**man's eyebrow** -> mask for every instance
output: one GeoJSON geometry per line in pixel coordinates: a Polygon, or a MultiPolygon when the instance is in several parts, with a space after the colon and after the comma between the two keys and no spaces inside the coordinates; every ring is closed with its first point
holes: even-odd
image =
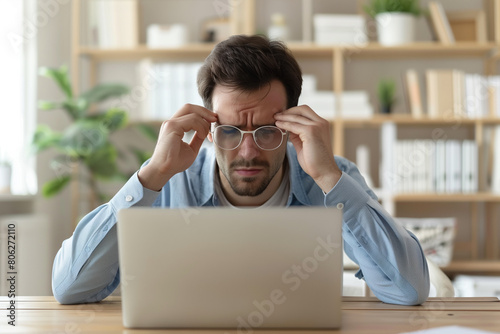
{"type": "MultiPolygon", "coordinates": [[[[275,126],[275,122],[270,122],[272,123],[255,124],[252,125],[252,127],[257,128],[264,126],[275,126]]],[[[240,128],[245,127],[245,125],[238,124],[220,123],[216,123],[219,125],[230,125],[242,129],[240,128]]]]}

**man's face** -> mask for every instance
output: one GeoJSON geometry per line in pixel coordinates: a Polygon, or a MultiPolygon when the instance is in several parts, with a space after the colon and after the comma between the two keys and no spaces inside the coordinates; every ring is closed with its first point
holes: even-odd
{"type": "MultiPolygon", "coordinates": [[[[262,150],[257,146],[251,134],[244,134],[241,144],[235,150],[223,150],[215,145],[217,163],[221,174],[221,181],[225,192],[231,191],[238,196],[259,196],[269,187],[274,192],[280,184],[284,159],[286,151],[286,136],[281,145],[275,150],[270,151],[262,150]]],[[[217,85],[212,94],[213,109],[218,115],[218,125],[232,125],[246,131],[253,130],[263,125],[275,125],[274,114],[285,110],[287,101],[285,88],[280,81],[274,81],[255,92],[242,92],[223,86],[217,85]]]]}

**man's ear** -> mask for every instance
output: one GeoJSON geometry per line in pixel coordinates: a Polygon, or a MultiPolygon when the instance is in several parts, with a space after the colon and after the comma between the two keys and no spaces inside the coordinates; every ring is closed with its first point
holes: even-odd
{"type": "Polygon", "coordinates": [[[211,132],[209,132],[207,136],[208,140],[212,143],[213,143],[213,140],[211,132]]]}

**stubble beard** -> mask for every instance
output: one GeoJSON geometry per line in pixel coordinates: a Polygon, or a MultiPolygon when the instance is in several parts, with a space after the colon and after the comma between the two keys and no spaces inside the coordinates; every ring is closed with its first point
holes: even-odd
{"type": "Polygon", "coordinates": [[[239,196],[246,196],[253,197],[262,194],[267,188],[284,163],[284,152],[283,156],[273,161],[272,164],[266,161],[255,159],[248,161],[243,160],[233,161],[229,166],[229,168],[225,168],[225,165],[219,165],[219,169],[228,181],[233,192],[239,196]],[[247,168],[256,167],[263,168],[262,172],[264,176],[246,177],[241,178],[236,176],[235,170],[242,167],[247,168]]]}

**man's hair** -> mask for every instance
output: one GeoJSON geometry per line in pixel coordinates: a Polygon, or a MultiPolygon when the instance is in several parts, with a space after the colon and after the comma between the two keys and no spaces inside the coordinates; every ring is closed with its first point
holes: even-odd
{"type": "Polygon", "coordinates": [[[258,35],[251,36],[241,35],[235,35],[224,41],[217,44],[205,61],[198,73],[197,81],[199,93],[203,100],[204,105],[207,109],[212,110],[212,95],[216,84],[247,92],[255,91],[274,80],[278,80],[284,85],[287,96],[287,108],[297,106],[302,86],[302,76],[300,67],[288,48],[280,41],[271,41],[266,37],[258,35]]]}

